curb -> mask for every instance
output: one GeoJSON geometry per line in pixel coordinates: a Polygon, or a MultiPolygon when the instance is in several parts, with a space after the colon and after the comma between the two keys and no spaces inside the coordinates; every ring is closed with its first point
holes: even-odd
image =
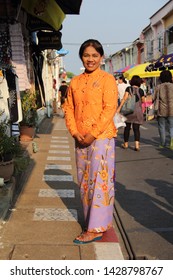
{"type": "MultiPolygon", "coordinates": [[[[28,171],[28,169],[30,165],[30,163],[29,163],[25,170],[22,172],[15,176],[13,175],[10,180],[9,182],[3,183],[5,184],[1,187],[0,188],[0,222],[4,221],[6,217],[10,207],[13,203],[18,192],[20,192],[21,187],[22,189],[24,178],[25,178],[28,171]]],[[[29,155],[30,161],[31,159],[30,147],[32,144],[32,142],[27,142],[27,144],[24,143],[24,149],[26,150],[23,154],[28,153],[29,155]]]]}
{"type": "Polygon", "coordinates": [[[17,185],[16,179],[13,175],[11,179],[8,183],[5,183],[3,187],[0,188],[0,202],[1,200],[0,207],[0,221],[4,220],[10,206],[11,205],[15,195],[15,192],[17,185]]]}

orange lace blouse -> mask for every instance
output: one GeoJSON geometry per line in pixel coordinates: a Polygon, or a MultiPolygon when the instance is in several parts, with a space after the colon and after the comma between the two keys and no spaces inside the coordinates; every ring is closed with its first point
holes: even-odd
{"type": "Polygon", "coordinates": [[[97,70],[91,73],[92,74],[83,73],[78,76],[76,76],[72,79],[68,90],[67,99],[64,106],[65,114],[66,125],[72,136],[78,131],[83,135],[87,133],[92,134],[95,138],[100,139],[111,138],[117,136],[117,130],[114,125],[113,118],[116,111],[117,105],[117,99],[118,93],[117,86],[114,76],[100,69],[97,70]]]}

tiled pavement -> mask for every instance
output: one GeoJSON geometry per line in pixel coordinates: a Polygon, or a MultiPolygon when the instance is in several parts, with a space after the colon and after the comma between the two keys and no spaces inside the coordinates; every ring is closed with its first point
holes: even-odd
{"type": "Polygon", "coordinates": [[[117,236],[114,229],[112,229],[104,235],[101,241],[83,245],[74,245],[73,240],[81,231],[81,226],[83,222],[82,209],[80,201],[79,191],[76,180],[76,174],[74,148],[74,142],[66,128],[64,119],[55,115],[53,118],[45,119],[42,124],[39,132],[34,140],[38,146],[38,153],[32,153],[31,165],[25,179],[22,190],[7,220],[1,222],[0,229],[0,259],[5,260],[9,259],[16,260],[37,260],[63,259],[74,260],[122,260],[123,257],[117,236]]]}

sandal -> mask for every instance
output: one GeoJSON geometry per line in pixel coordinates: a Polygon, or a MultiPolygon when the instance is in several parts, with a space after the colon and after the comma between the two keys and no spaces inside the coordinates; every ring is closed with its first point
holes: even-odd
{"type": "Polygon", "coordinates": [[[124,149],[128,149],[128,146],[125,146],[124,142],[122,145],[121,143],[121,147],[124,149]]]}
{"type": "Polygon", "coordinates": [[[74,240],[73,242],[76,244],[85,244],[96,241],[101,239],[103,235],[102,233],[96,233],[88,232],[84,232],[75,239],[74,240]]]}

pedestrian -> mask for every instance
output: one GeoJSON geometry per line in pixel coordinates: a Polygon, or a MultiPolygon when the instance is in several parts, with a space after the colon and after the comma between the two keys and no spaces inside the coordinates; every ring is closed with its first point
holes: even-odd
{"type": "Polygon", "coordinates": [[[122,99],[125,93],[125,91],[128,85],[126,80],[122,74],[120,77],[119,75],[118,82],[118,105],[120,105],[122,99]]]}
{"type": "Polygon", "coordinates": [[[117,130],[114,124],[113,119],[116,111],[117,105],[118,94],[116,82],[114,76],[100,69],[104,54],[103,48],[100,42],[94,39],[89,39],[80,46],[79,55],[84,67],[84,73],[74,77],[71,81],[69,86],[67,98],[65,105],[65,118],[67,127],[71,134],[75,140],[75,148],[77,175],[81,198],[83,206],[85,225],[80,235],[74,239],[74,243],[83,244],[98,240],[102,238],[103,233],[112,227],[113,212],[115,185],[115,138],[117,135],[117,130]]]}
{"type": "Polygon", "coordinates": [[[143,122],[143,119],[142,102],[145,102],[144,92],[140,87],[141,83],[141,79],[138,75],[134,75],[131,80],[130,82],[130,86],[128,87],[127,88],[123,98],[117,110],[118,114],[120,112],[123,105],[129,96],[129,94],[135,94],[136,99],[135,108],[134,112],[128,115],[126,115],[127,120],[125,121],[126,125],[124,129],[124,142],[121,146],[122,148],[127,149],[129,144],[128,142],[129,140],[130,133],[131,127],[133,128],[135,145],[134,151],[139,151],[140,149],[140,126],[143,122]]]}
{"type": "Polygon", "coordinates": [[[153,97],[153,102],[157,102],[158,99],[157,122],[158,120],[158,129],[160,137],[160,148],[164,148],[166,145],[166,127],[167,125],[170,139],[169,147],[172,151],[173,149],[173,90],[172,75],[171,71],[167,70],[163,70],[160,74],[160,80],[161,84],[158,85],[155,89],[153,97]]]}
{"type": "Polygon", "coordinates": [[[143,78],[141,81],[141,85],[140,88],[143,89],[145,97],[146,95],[147,97],[147,89],[146,82],[143,78]]]}
{"type": "Polygon", "coordinates": [[[64,79],[61,83],[60,87],[59,88],[60,100],[61,104],[61,108],[62,108],[64,103],[67,96],[68,86],[66,81],[64,79]]]}

